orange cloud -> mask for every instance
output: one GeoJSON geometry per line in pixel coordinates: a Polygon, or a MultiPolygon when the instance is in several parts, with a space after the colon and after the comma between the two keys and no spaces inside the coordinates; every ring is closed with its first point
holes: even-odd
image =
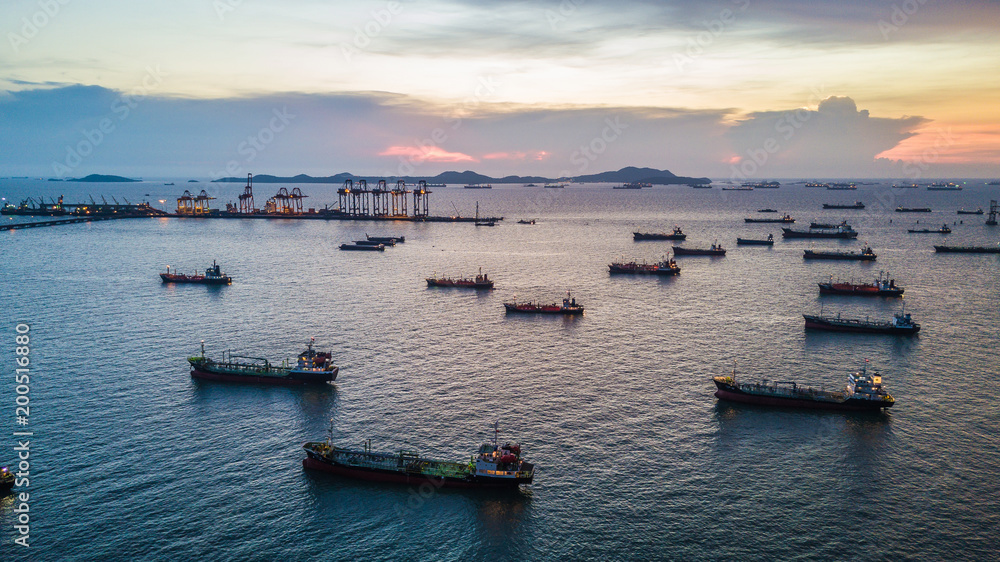
{"type": "Polygon", "coordinates": [[[449,152],[435,146],[420,147],[414,146],[392,146],[377,154],[380,156],[401,156],[415,162],[478,162],[476,158],[466,154],[458,152],[449,152]]]}
{"type": "Polygon", "coordinates": [[[496,152],[483,155],[482,158],[486,160],[511,160],[522,161],[530,158],[531,160],[541,161],[547,159],[550,154],[545,151],[532,151],[528,152],[518,151],[512,152],[496,152]]]}

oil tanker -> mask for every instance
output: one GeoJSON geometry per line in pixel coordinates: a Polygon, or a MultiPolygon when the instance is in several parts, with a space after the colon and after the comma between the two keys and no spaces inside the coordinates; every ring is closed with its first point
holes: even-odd
{"type": "Polygon", "coordinates": [[[856,411],[878,411],[893,406],[894,398],[884,390],[881,375],[877,372],[868,375],[866,367],[860,371],[849,375],[847,385],[842,391],[836,392],[815,389],[799,385],[791,381],[764,381],[745,383],[737,381],[735,368],[731,376],[716,376],[713,380],[717,388],[715,395],[719,399],[750,404],[769,406],[856,411]]]}
{"type": "Polygon", "coordinates": [[[325,441],[304,443],[303,447],[307,455],[303,462],[303,468],[319,470],[357,479],[415,485],[429,483],[437,487],[470,488],[514,488],[533,482],[534,464],[522,460],[520,444],[514,443],[498,444],[499,424],[494,423],[494,439],[481,445],[477,454],[464,462],[446,461],[427,458],[417,452],[402,450],[392,453],[372,451],[369,441],[362,450],[338,447],[332,443],[332,432],[325,441]]]}
{"type": "Polygon", "coordinates": [[[191,376],[196,378],[228,382],[239,382],[286,385],[322,384],[335,381],[340,368],[332,364],[331,353],[314,351],[313,347],[314,337],[309,343],[306,350],[299,354],[296,364],[291,366],[286,359],[281,365],[273,365],[266,359],[232,354],[224,351],[221,362],[205,357],[204,341],[201,345],[201,355],[187,358],[191,368],[191,376]]]}

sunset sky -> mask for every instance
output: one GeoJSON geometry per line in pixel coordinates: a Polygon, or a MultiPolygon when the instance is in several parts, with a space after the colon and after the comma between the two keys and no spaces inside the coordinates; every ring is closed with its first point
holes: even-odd
{"type": "Polygon", "coordinates": [[[1000,177],[1000,3],[931,0],[808,2],[804,0],[760,0],[609,2],[591,0],[467,2],[453,1],[356,2],[236,0],[114,1],[35,0],[0,3],[0,175],[75,177],[91,173],[204,178],[253,173],[328,175],[344,171],[381,176],[433,175],[446,170],[472,170],[491,175],[575,176],[635,165],[716,178],[1000,177]]]}

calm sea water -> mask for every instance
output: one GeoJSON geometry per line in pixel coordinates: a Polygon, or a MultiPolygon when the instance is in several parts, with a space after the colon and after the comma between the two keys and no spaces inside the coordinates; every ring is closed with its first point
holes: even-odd
{"type": "MultiPolygon", "coordinates": [[[[14,497],[0,499],[0,560],[216,559],[220,560],[433,559],[922,560],[997,559],[1000,523],[996,492],[1000,471],[997,345],[1000,338],[1000,256],[934,254],[933,243],[997,244],[1000,230],[954,210],[987,207],[1000,188],[970,181],[963,192],[892,190],[887,184],[863,185],[856,191],[830,191],[786,184],[781,189],[733,192],[661,186],[637,191],[592,184],[557,190],[500,185],[489,191],[440,188],[431,196],[431,214],[493,214],[507,217],[500,226],[319,221],[139,219],[1,233],[2,359],[13,373],[15,323],[31,325],[30,550],[14,546],[14,497]],[[499,418],[505,439],[518,440],[537,467],[535,483],[515,493],[484,493],[376,485],[303,471],[301,443],[333,434],[345,446],[371,439],[378,450],[406,448],[457,461],[473,453],[499,418]],[[866,358],[882,373],[897,405],[884,415],[858,415],[745,407],[716,401],[711,377],[735,369],[743,375],[839,389],[866,358]],[[185,361],[204,341],[209,356],[228,348],[274,360],[295,355],[312,336],[342,369],[335,385],[307,390],[192,381],[185,361]],[[801,314],[820,311],[887,318],[902,307],[901,300],[819,297],[815,283],[834,277],[869,280],[885,269],[906,289],[905,308],[924,328],[913,338],[804,332],[801,314]],[[631,232],[667,230],[677,223],[689,234],[687,246],[707,246],[717,239],[730,250],[725,258],[680,257],[681,276],[665,279],[608,276],[607,264],[622,257],[653,262],[669,251],[670,242],[633,242],[631,232]],[[764,206],[793,214],[802,229],[812,220],[849,220],[862,234],[858,241],[782,241],[779,225],[747,225],[741,220],[764,206]],[[512,298],[557,302],[568,289],[587,310],[582,318],[507,317],[501,303],[512,298]],[[216,259],[236,282],[223,288],[161,284],[157,276],[168,264],[183,271],[203,269],[216,259]],[[473,275],[481,268],[498,282],[493,292],[428,289],[422,279],[433,274],[473,275]],[[804,247],[857,249],[866,241],[880,256],[874,264],[804,261],[804,247]],[[365,235],[405,234],[407,242],[382,254],[339,252],[337,246],[365,235]],[[770,231],[778,239],[774,247],[735,247],[736,236],[764,237],[770,231]],[[905,233],[915,221],[930,228],[962,220],[950,235],[905,233]],[[865,211],[821,211],[822,202],[866,202],[865,211]],[[933,207],[930,216],[893,213],[897,205],[933,207]]],[[[0,194],[15,202],[29,195],[173,200],[188,184],[57,184],[28,180],[0,180],[0,194]]],[[[15,385],[9,373],[0,384],[0,464],[14,461],[15,385]]],[[[334,203],[336,186],[302,185],[310,207],[334,203]]],[[[224,204],[243,186],[209,186],[224,204]]]]}

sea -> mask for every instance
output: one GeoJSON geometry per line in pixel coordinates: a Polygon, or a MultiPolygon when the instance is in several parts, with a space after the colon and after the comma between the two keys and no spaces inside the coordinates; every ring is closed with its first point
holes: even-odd
{"type": "MultiPolygon", "coordinates": [[[[962,191],[893,188],[891,182],[870,179],[849,192],[804,187],[803,181],[783,180],[780,188],[733,191],[672,186],[615,191],[610,184],[570,184],[560,189],[495,184],[492,189],[431,188],[430,215],[503,216],[495,228],[463,223],[296,220],[129,219],[0,232],[3,376],[0,381],[0,465],[26,468],[24,484],[0,500],[0,560],[76,561],[137,560],[997,560],[1000,555],[1000,406],[1000,255],[935,254],[933,244],[997,245],[1000,233],[980,215],[957,215],[957,209],[989,208],[1000,189],[981,180],[960,181],[962,191]],[[302,469],[303,442],[332,438],[335,443],[463,461],[490,437],[498,421],[501,441],[517,442],[537,470],[533,484],[502,493],[367,483],[302,469]],[[789,381],[835,391],[860,369],[880,372],[896,405],[880,414],[773,409],[718,401],[711,377],[735,372],[744,380],[789,381]],[[336,383],[307,389],[194,381],[185,359],[201,353],[217,358],[224,351],[278,361],[295,357],[313,337],[341,368],[336,383]],[[608,274],[614,260],[656,262],[670,253],[672,242],[635,242],[632,233],[669,231],[677,224],[688,234],[686,247],[725,246],[726,257],[677,257],[681,275],[665,278],[608,274]],[[886,320],[903,310],[923,327],[915,337],[805,331],[803,313],[886,320]],[[861,234],[858,240],[782,240],[779,224],[745,224],[764,207],[793,215],[800,230],[813,222],[850,222],[861,234]],[[817,284],[832,279],[870,281],[882,274],[906,289],[903,299],[819,296],[817,284]],[[569,293],[586,311],[581,317],[506,315],[503,301],[559,302],[569,293]],[[158,272],[203,270],[215,261],[235,280],[227,287],[162,284],[158,272]],[[879,257],[872,263],[803,260],[804,248],[857,250],[867,242],[879,257]],[[497,281],[493,291],[428,288],[425,277],[474,275],[481,271],[497,281]],[[383,253],[339,251],[338,246],[369,235],[406,238],[383,253]],[[774,247],[736,246],[736,237],[764,238],[772,233],[774,247]],[[865,210],[823,210],[822,204],[864,201],[865,210]],[[910,234],[907,229],[944,225],[952,234],[910,234]],[[20,357],[29,357],[28,383],[15,381],[20,357]],[[931,207],[932,213],[897,213],[898,207],[931,207]]],[[[27,197],[144,201],[171,210],[184,189],[208,191],[217,207],[236,200],[243,184],[193,183],[177,178],[128,184],[57,183],[31,179],[0,179],[0,195],[15,204],[27,197]]],[[[257,205],[281,186],[303,190],[306,208],[336,207],[338,184],[257,184],[257,205]]],[[[41,218],[2,217],[4,224],[41,218]]]]}

